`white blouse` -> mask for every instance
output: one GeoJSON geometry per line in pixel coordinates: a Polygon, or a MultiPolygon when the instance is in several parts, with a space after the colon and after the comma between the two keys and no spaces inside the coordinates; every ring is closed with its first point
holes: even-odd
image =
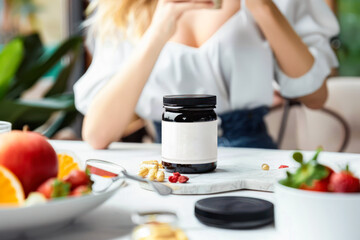
{"type": "MultiPolygon", "coordinates": [[[[284,97],[293,98],[302,96],[312,93],[321,87],[324,80],[329,75],[332,68],[338,65],[337,59],[329,43],[330,38],[339,33],[339,27],[335,16],[322,0],[273,0],[307,46],[315,59],[313,66],[306,74],[298,78],[292,78],[283,73],[278,66],[268,42],[262,35],[251,14],[245,5],[245,0],[242,0],[242,8],[224,24],[218,31],[199,48],[190,47],[179,43],[169,42],[165,45],[144,88],[136,107],[136,113],[143,118],[153,120],[161,120],[162,110],[162,96],[172,94],[211,94],[216,95],[218,100],[217,109],[217,114],[239,109],[250,109],[258,107],[271,105],[273,97],[273,80],[276,80],[284,97]]],[[[134,47],[130,42],[123,41],[117,44],[105,43],[96,40],[92,63],[88,70],[74,86],[76,106],[79,111],[85,114],[94,97],[114,74],[121,70],[122,65],[129,57],[134,47]]],[[[116,107],[116,102],[114,105],[108,107],[116,107]]],[[[289,55],[289,58],[297,57],[289,55]]]]}

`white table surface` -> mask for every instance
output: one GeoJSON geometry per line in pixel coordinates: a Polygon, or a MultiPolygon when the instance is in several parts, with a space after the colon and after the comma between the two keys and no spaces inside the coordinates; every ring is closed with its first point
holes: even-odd
{"type": "MultiPolygon", "coordinates": [[[[179,218],[179,226],[186,231],[189,238],[198,240],[205,239],[209,240],[224,239],[229,240],[233,239],[256,240],[278,239],[273,225],[268,226],[252,230],[228,230],[208,227],[200,223],[194,216],[194,205],[197,200],[211,196],[243,196],[260,198],[274,202],[274,193],[251,191],[244,190],[210,195],[173,195],[165,197],[158,196],[153,192],[141,189],[137,183],[133,182],[129,182],[128,186],[118,191],[117,194],[100,207],[89,213],[80,217],[70,226],[62,230],[36,239],[43,240],[60,240],[64,239],[73,240],[81,240],[130,239],[130,235],[134,226],[131,221],[130,215],[137,211],[146,211],[163,210],[175,212],[179,218]]],[[[118,143],[112,144],[109,150],[93,150],[86,144],[82,142],[64,141],[50,141],[56,150],[65,150],[74,152],[82,161],[91,158],[102,159],[118,163],[125,167],[128,171],[135,173],[138,169],[139,163],[144,160],[156,159],[160,160],[160,145],[152,144],[130,144],[118,143]]],[[[241,159],[242,156],[254,156],[253,162],[254,166],[258,166],[262,162],[271,162],[272,159],[283,159],[284,164],[291,164],[291,151],[224,148],[219,148],[219,160],[227,158],[241,159]],[[260,155],[262,159],[258,159],[260,155]]],[[[360,170],[360,155],[356,154],[323,153],[319,160],[328,164],[336,169],[349,162],[352,169],[360,170]]],[[[313,153],[307,153],[304,155],[310,157],[313,153]]]]}

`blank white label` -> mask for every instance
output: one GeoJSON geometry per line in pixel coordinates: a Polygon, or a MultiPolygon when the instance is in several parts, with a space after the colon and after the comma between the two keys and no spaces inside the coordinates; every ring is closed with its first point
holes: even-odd
{"type": "Polygon", "coordinates": [[[162,157],[164,161],[177,164],[200,164],[211,163],[217,161],[217,121],[190,123],[183,123],[162,121],[162,157]]]}

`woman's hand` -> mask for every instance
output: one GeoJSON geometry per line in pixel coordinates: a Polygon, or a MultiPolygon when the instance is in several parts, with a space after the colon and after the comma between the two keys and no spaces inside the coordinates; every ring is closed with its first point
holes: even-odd
{"type": "Polygon", "coordinates": [[[159,0],[158,4],[155,11],[151,24],[148,30],[148,34],[154,34],[164,42],[166,42],[173,36],[176,31],[177,22],[184,12],[196,9],[211,9],[214,5],[212,1],[206,0],[159,0]]]}

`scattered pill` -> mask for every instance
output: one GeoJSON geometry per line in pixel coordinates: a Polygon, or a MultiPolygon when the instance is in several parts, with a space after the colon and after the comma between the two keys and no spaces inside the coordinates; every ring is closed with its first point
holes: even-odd
{"type": "Polygon", "coordinates": [[[268,164],[262,164],[262,167],[261,165],[262,170],[268,171],[270,168],[268,164]]]}

